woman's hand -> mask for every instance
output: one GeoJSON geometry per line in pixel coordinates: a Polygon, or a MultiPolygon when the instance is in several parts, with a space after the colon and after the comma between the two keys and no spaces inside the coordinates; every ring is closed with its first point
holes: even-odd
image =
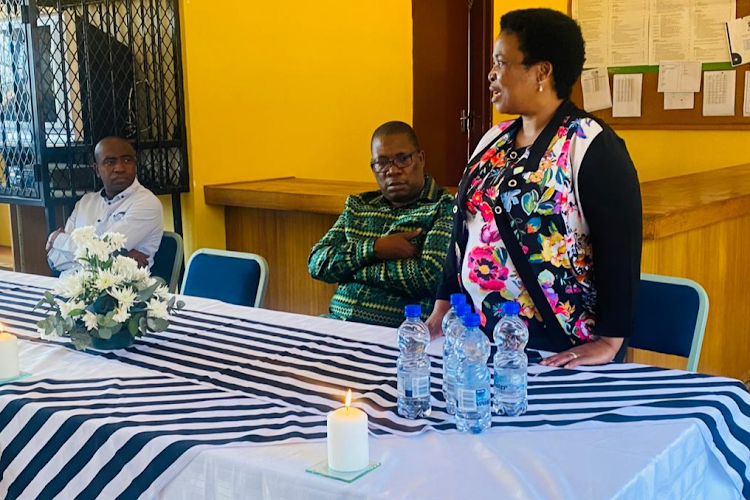
{"type": "Polygon", "coordinates": [[[595,341],[587,343],[548,357],[541,361],[542,365],[554,367],[562,367],[568,369],[583,365],[596,365],[608,363],[614,359],[623,343],[623,338],[609,337],[597,337],[595,341]]]}
{"type": "Polygon", "coordinates": [[[446,300],[437,300],[432,313],[425,323],[428,327],[431,335],[431,340],[443,335],[442,326],[442,321],[444,316],[450,309],[450,303],[446,300]]]}

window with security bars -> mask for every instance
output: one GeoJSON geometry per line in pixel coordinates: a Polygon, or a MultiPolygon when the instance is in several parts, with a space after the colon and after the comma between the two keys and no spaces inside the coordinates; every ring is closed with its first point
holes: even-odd
{"type": "Polygon", "coordinates": [[[0,0],[0,202],[50,206],[69,204],[87,192],[100,188],[91,167],[95,143],[106,136],[115,135],[131,140],[138,153],[138,176],[141,183],[157,194],[177,194],[189,191],[177,0],[0,0]]]}

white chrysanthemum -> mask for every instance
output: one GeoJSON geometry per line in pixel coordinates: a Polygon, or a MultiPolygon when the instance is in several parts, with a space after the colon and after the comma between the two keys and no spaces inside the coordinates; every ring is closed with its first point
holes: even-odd
{"type": "Polygon", "coordinates": [[[98,329],[97,315],[87,310],[82,319],[88,331],[98,329]]]}
{"type": "Polygon", "coordinates": [[[94,285],[98,290],[103,291],[115,287],[121,283],[122,279],[120,276],[116,275],[109,271],[100,271],[94,283],[94,285]]]}
{"type": "Polygon", "coordinates": [[[168,319],[169,315],[167,309],[167,304],[164,302],[156,298],[152,298],[148,303],[147,307],[148,315],[151,317],[159,319],[168,319]]]}
{"type": "Polygon", "coordinates": [[[115,310],[115,313],[112,318],[115,322],[119,323],[123,323],[127,321],[130,317],[130,314],[126,308],[119,308],[115,310]]]}
{"type": "Polygon", "coordinates": [[[109,246],[105,241],[95,240],[90,242],[86,248],[87,248],[89,256],[96,256],[98,260],[102,262],[107,261],[111,253],[109,246]]]}
{"type": "Polygon", "coordinates": [[[139,290],[143,290],[149,286],[150,274],[148,269],[141,268],[137,268],[132,274],[132,281],[135,282],[139,290]]]}
{"type": "Polygon", "coordinates": [[[126,311],[134,304],[137,298],[137,294],[130,288],[116,288],[110,291],[109,290],[109,295],[116,299],[118,302],[118,308],[122,309],[126,311]]]}
{"type": "Polygon", "coordinates": [[[71,235],[73,241],[76,246],[80,248],[84,248],[88,246],[95,240],[96,236],[95,228],[92,226],[86,226],[74,230],[71,235]]]}
{"type": "Polygon", "coordinates": [[[134,280],[135,273],[138,269],[138,264],[134,259],[121,255],[116,257],[115,257],[112,268],[112,271],[116,274],[120,276],[125,280],[129,281],[134,280]]]}
{"type": "Polygon", "coordinates": [[[72,311],[84,309],[86,306],[84,302],[80,300],[70,300],[66,302],[58,301],[58,305],[61,313],[63,317],[69,316],[72,311]]]}
{"type": "Polygon", "coordinates": [[[65,298],[74,298],[81,294],[84,290],[85,274],[79,272],[63,276],[54,284],[54,293],[65,298]]]}
{"type": "Polygon", "coordinates": [[[107,232],[101,237],[109,243],[110,252],[114,252],[124,248],[127,239],[122,233],[107,232]]]}
{"type": "Polygon", "coordinates": [[[164,301],[168,301],[170,297],[170,295],[169,290],[167,286],[161,285],[155,290],[154,295],[158,298],[164,301]]]}

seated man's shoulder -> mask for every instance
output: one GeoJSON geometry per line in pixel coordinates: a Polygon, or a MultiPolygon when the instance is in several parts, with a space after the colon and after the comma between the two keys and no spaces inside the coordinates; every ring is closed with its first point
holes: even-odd
{"type": "Polygon", "coordinates": [[[372,191],[349,195],[346,200],[345,206],[350,209],[365,209],[371,206],[375,202],[382,198],[382,193],[378,190],[372,191]]]}
{"type": "Polygon", "coordinates": [[[156,195],[150,190],[144,186],[140,185],[138,189],[139,203],[141,203],[149,208],[158,209],[159,211],[163,211],[163,207],[162,203],[156,195]]]}

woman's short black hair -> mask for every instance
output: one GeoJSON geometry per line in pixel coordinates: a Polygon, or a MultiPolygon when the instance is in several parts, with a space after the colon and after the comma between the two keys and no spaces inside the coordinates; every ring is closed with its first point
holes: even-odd
{"type": "Polygon", "coordinates": [[[552,63],[555,90],[559,98],[565,99],[570,96],[574,84],[578,79],[582,71],[585,58],[584,40],[579,26],[576,21],[561,12],[549,9],[523,9],[509,12],[502,16],[500,23],[501,32],[514,34],[518,37],[519,48],[524,55],[524,64],[528,66],[545,61],[552,63]]]}

